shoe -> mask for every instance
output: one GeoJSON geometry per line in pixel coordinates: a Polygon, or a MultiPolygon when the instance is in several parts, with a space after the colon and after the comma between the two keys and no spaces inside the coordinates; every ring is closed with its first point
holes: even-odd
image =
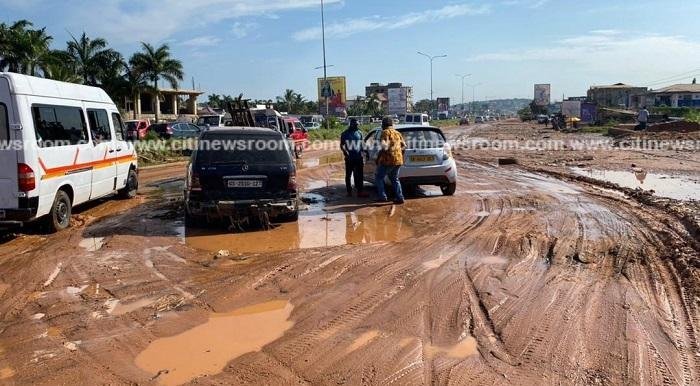
{"type": "Polygon", "coordinates": [[[394,200],[393,203],[397,205],[401,205],[404,204],[405,201],[402,199],[400,200],[394,200]]]}
{"type": "Polygon", "coordinates": [[[388,198],[381,198],[381,197],[377,199],[377,202],[384,203],[385,203],[389,202],[388,198]]]}
{"type": "Polygon", "coordinates": [[[363,191],[359,192],[357,194],[358,199],[359,198],[368,198],[369,196],[370,195],[366,192],[363,191]]]}

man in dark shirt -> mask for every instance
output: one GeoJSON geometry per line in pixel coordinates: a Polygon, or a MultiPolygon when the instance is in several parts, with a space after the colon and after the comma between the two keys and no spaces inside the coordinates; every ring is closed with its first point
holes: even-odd
{"type": "Polygon", "coordinates": [[[341,134],[341,147],[345,160],[345,169],[346,167],[345,180],[348,197],[352,196],[352,180],[354,176],[355,187],[358,197],[369,197],[363,188],[363,169],[364,165],[362,153],[362,134],[359,130],[358,124],[355,119],[351,119],[349,125],[348,129],[341,134]]]}

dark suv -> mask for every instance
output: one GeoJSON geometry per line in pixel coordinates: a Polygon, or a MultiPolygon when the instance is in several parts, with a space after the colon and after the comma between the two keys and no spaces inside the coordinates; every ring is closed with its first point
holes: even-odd
{"type": "Polygon", "coordinates": [[[197,150],[193,152],[188,169],[185,192],[186,220],[189,225],[198,225],[209,219],[231,219],[233,225],[259,220],[267,227],[270,219],[293,221],[298,220],[298,203],[295,165],[288,141],[281,133],[270,129],[258,128],[213,128],[201,135],[197,150]]]}

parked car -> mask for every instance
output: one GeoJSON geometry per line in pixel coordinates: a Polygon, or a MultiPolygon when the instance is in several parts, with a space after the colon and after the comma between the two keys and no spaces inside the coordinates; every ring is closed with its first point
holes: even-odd
{"type": "Polygon", "coordinates": [[[476,116],[475,119],[475,124],[484,123],[485,121],[484,117],[482,116],[476,116]]]}
{"type": "Polygon", "coordinates": [[[196,122],[196,125],[203,128],[214,127],[221,127],[225,126],[225,115],[203,115],[199,117],[196,122]]]}
{"type": "Polygon", "coordinates": [[[466,116],[465,116],[461,118],[459,122],[459,125],[469,125],[470,123],[469,118],[466,116]]]}
{"type": "Polygon", "coordinates": [[[415,124],[428,126],[430,120],[428,115],[426,114],[414,113],[407,113],[404,117],[404,123],[409,124],[415,124]]]}
{"type": "Polygon", "coordinates": [[[151,125],[149,129],[155,133],[161,138],[167,139],[172,138],[195,138],[199,136],[202,130],[201,128],[193,124],[182,122],[172,122],[168,123],[160,123],[151,125]]]}
{"type": "Polygon", "coordinates": [[[549,122],[549,118],[548,116],[543,114],[540,114],[536,116],[537,123],[542,124],[548,123],[549,122]]]}
{"type": "Polygon", "coordinates": [[[316,130],[321,128],[323,123],[323,115],[303,115],[299,117],[299,119],[304,127],[308,130],[316,130]]]}
{"type": "Polygon", "coordinates": [[[255,146],[225,146],[202,148],[193,152],[187,171],[185,193],[186,221],[188,225],[200,225],[206,219],[230,218],[237,222],[261,219],[261,216],[273,219],[295,221],[298,217],[298,195],[295,166],[288,140],[280,132],[264,128],[247,128],[223,128],[206,131],[201,136],[201,141],[218,141],[222,143],[234,141],[245,144],[263,143],[268,145],[261,150],[255,146]],[[271,143],[277,144],[274,148],[271,143]]]}
{"type": "Polygon", "coordinates": [[[147,134],[150,123],[148,120],[129,120],[124,122],[126,128],[127,138],[129,140],[139,140],[143,139],[147,134]]]}
{"type": "MultiPolygon", "coordinates": [[[[432,185],[439,186],[444,195],[453,195],[456,189],[457,177],[456,163],[452,156],[451,148],[440,128],[413,124],[397,125],[395,127],[402,135],[407,146],[404,156],[404,164],[400,171],[399,178],[402,185],[409,191],[420,185],[432,185]]],[[[364,175],[368,182],[373,182],[376,169],[376,162],[380,148],[381,128],[376,128],[368,133],[364,139],[364,154],[365,158],[364,175]]]]}
{"type": "Polygon", "coordinates": [[[284,123],[286,131],[285,133],[292,143],[294,154],[296,158],[301,158],[304,150],[308,147],[309,139],[307,129],[302,124],[300,120],[294,117],[284,117],[282,119],[284,123]]]}
{"type": "Polygon", "coordinates": [[[19,148],[0,148],[0,227],[15,226],[41,219],[51,232],[69,227],[72,208],[80,204],[117,193],[124,198],[134,197],[138,186],[136,151],[134,145],[126,140],[126,131],[117,108],[103,89],[13,73],[0,73],[0,141],[20,141],[24,144],[19,148]]]}

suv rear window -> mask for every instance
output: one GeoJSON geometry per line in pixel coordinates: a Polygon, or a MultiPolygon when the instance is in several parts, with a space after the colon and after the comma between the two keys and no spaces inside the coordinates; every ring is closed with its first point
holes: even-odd
{"type": "Polygon", "coordinates": [[[238,163],[263,164],[287,164],[292,163],[291,154],[288,146],[287,140],[277,133],[265,134],[241,134],[207,133],[198,144],[198,149],[195,156],[196,163],[201,165],[238,163]]]}

